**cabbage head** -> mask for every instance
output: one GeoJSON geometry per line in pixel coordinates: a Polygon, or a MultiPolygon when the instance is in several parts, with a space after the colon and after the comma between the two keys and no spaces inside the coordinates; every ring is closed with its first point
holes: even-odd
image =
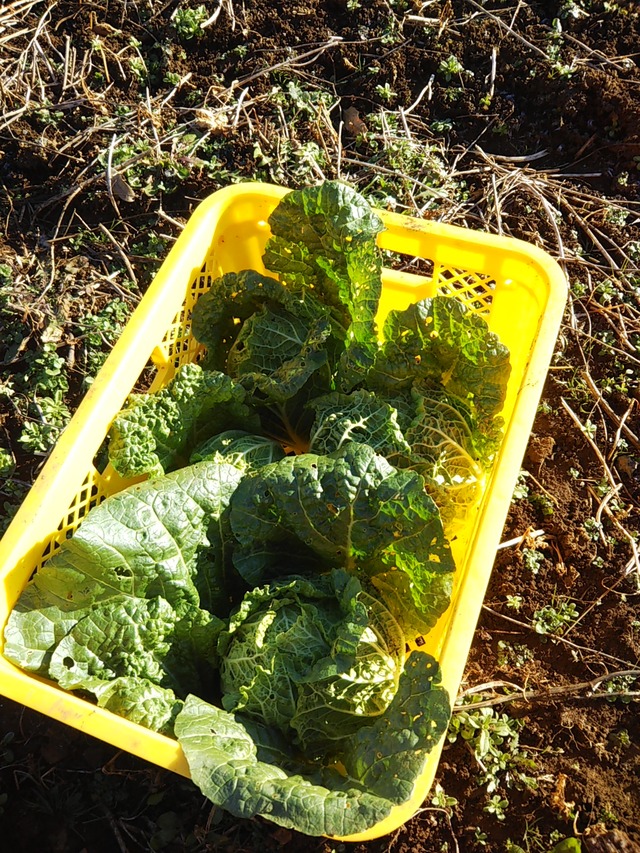
{"type": "Polygon", "coordinates": [[[336,744],[385,712],[395,696],[404,664],[405,642],[402,632],[392,614],[375,598],[364,591],[357,579],[340,568],[316,577],[289,576],[249,592],[230,620],[229,628],[220,635],[222,703],[226,711],[242,713],[291,737],[308,758],[331,753],[336,744]]]}

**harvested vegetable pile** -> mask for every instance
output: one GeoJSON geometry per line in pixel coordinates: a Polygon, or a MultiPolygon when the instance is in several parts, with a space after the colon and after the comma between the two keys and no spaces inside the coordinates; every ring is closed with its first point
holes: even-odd
{"type": "Polygon", "coordinates": [[[102,502],[32,579],[15,607],[5,631],[5,655],[21,667],[95,699],[98,705],[181,741],[195,782],[213,802],[242,817],[262,816],[309,834],[350,835],[370,828],[411,797],[428,755],[447,729],[451,708],[435,659],[423,652],[405,656],[406,642],[429,631],[449,605],[454,564],[448,538],[478,499],[501,438],[501,415],[510,369],[508,352],[482,319],[452,297],[437,296],[389,313],[379,337],[376,323],[383,265],[375,239],[383,224],[360,195],[342,183],[329,182],[286,195],[271,217],[264,263],[278,279],[248,270],[219,277],[193,309],[192,331],[208,351],[203,364],[185,364],[159,393],[133,395],[112,426],[108,448],[110,462],[123,477],[150,476],[102,502]]]}

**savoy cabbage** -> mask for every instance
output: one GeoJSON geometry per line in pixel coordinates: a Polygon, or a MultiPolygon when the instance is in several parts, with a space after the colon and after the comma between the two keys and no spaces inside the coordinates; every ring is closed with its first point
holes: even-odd
{"type": "Polygon", "coordinates": [[[248,592],[218,639],[222,701],[224,710],[242,713],[291,736],[309,759],[336,751],[336,744],[385,711],[395,696],[405,657],[405,639],[397,621],[377,599],[365,593],[357,579],[343,570],[336,569],[328,574],[309,578],[293,575],[248,592]]]}
{"type": "Polygon", "coordinates": [[[235,567],[249,585],[305,568],[322,572],[342,566],[380,590],[386,605],[400,622],[407,634],[425,634],[447,608],[455,566],[436,505],[425,491],[423,478],[414,472],[395,468],[366,444],[348,443],[340,450],[326,456],[308,453],[286,458],[247,475],[239,485],[230,502],[230,525],[237,543],[233,556],[235,567]],[[404,595],[395,593],[399,586],[404,595]]]}
{"type": "Polygon", "coordinates": [[[388,816],[394,806],[407,802],[411,798],[429,755],[446,731],[450,714],[449,696],[440,684],[441,674],[437,662],[426,653],[414,653],[407,660],[399,679],[398,690],[386,711],[342,741],[340,753],[341,770],[334,762],[318,760],[309,761],[291,746],[291,740],[275,729],[237,713],[222,710],[193,695],[188,696],[176,720],[175,729],[187,759],[193,780],[209,799],[238,817],[249,818],[261,815],[278,824],[312,835],[346,836],[367,830],[388,816]]]}

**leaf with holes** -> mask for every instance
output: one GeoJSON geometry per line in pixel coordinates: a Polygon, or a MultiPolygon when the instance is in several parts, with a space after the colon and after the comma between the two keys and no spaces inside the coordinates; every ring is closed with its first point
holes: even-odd
{"type": "Polygon", "coordinates": [[[225,617],[229,607],[226,574],[229,562],[224,516],[231,496],[244,474],[245,467],[220,459],[201,463],[123,490],[92,510],[77,530],[34,576],[20,597],[6,625],[4,656],[24,669],[56,680],[67,689],[90,689],[94,679],[138,678],[142,687],[149,682],[185,695],[188,690],[207,689],[213,678],[215,641],[223,622],[208,610],[216,603],[225,617]]]}
{"type": "Polygon", "coordinates": [[[406,620],[425,631],[431,628],[448,603],[454,563],[436,505],[425,492],[423,478],[416,473],[396,469],[366,444],[349,443],[338,452],[325,456],[310,453],[284,459],[247,475],[231,498],[230,523],[237,544],[233,554],[234,565],[251,587],[269,578],[299,572],[303,569],[321,571],[334,567],[344,567],[362,577],[374,579],[381,574],[385,577],[383,598],[403,627],[406,620]],[[386,591],[398,582],[408,594],[404,601],[386,591]],[[437,596],[430,596],[429,591],[434,584],[438,590],[437,596]]]}

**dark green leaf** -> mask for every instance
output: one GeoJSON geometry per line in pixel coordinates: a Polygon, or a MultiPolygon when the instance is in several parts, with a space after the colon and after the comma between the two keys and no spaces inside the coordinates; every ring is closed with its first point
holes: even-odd
{"type": "Polygon", "coordinates": [[[331,308],[346,330],[346,349],[340,360],[338,373],[341,390],[348,391],[364,380],[374,361],[378,346],[375,321],[381,292],[381,257],[375,242],[376,235],[384,228],[382,222],[363,197],[347,185],[332,180],[319,185],[292,192],[285,196],[269,218],[272,236],[267,243],[263,260],[266,267],[276,273],[292,292],[302,293],[311,287],[319,299],[331,308]]]}
{"type": "Polygon", "coordinates": [[[207,366],[217,370],[226,370],[228,357],[245,322],[258,312],[279,313],[295,322],[300,322],[308,329],[311,324],[329,316],[328,310],[312,295],[294,293],[274,278],[262,275],[252,270],[246,270],[237,273],[232,272],[215,279],[206,293],[202,295],[194,307],[192,319],[192,335],[207,347],[207,366]]]}
{"type": "Polygon", "coordinates": [[[387,711],[370,726],[363,727],[347,742],[345,751],[341,757],[347,773],[362,782],[368,790],[397,804],[406,801],[412,794],[416,779],[422,769],[427,754],[433,749],[447,729],[451,712],[448,694],[440,685],[441,676],[438,664],[429,654],[417,652],[408,657],[395,699],[387,711]]]}
{"type": "Polygon", "coordinates": [[[309,406],[315,413],[315,419],[311,431],[310,452],[322,455],[331,453],[351,442],[355,442],[368,445],[381,455],[388,456],[392,453],[410,452],[410,448],[398,424],[397,412],[393,407],[373,393],[365,390],[359,390],[347,395],[337,392],[314,399],[309,406]]]}
{"type": "Polygon", "coordinates": [[[256,585],[266,578],[288,573],[293,570],[286,555],[294,553],[306,558],[315,555],[321,567],[344,567],[366,578],[393,570],[405,573],[417,591],[411,600],[418,610],[414,618],[430,628],[444,609],[441,591],[436,598],[440,608],[434,612],[433,603],[423,596],[435,575],[448,575],[454,571],[454,564],[436,506],[424,490],[424,480],[412,471],[398,471],[368,446],[352,443],[330,457],[308,454],[283,460],[246,477],[232,498],[230,521],[238,546],[234,553],[234,565],[250,585],[256,585]]]}
{"type": "Polygon", "coordinates": [[[223,373],[207,371],[195,364],[182,365],[166,387],[154,394],[131,394],[126,405],[116,419],[109,433],[109,458],[115,469],[125,478],[147,473],[159,474],[185,464],[191,450],[195,444],[214,434],[235,426],[259,427],[259,419],[245,403],[246,391],[223,373]]]}
{"type": "Polygon", "coordinates": [[[321,370],[328,362],[326,345],[331,332],[331,325],[327,317],[322,317],[312,321],[305,322],[291,314],[264,309],[257,312],[244,322],[239,334],[230,351],[227,362],[227,372],[235,379],[260,403],[282,403],[295,395],[315,372],[321,370]]]}
{"type": "Polygon", "coordinates": [[[402,311],[390,311],[384,326],[384,341],[371,378],[371,388],[395,395],[400,389],[421,381],[426,387],[437,390],[442,388],[472,406],[480,424],[491,420],[501,410],[504,403],[510,370],[509,352],[489,329],[485,320],[477,314],[471,312],[459,300],[449,297],[437,296],[412,305],[402,311]]]}

